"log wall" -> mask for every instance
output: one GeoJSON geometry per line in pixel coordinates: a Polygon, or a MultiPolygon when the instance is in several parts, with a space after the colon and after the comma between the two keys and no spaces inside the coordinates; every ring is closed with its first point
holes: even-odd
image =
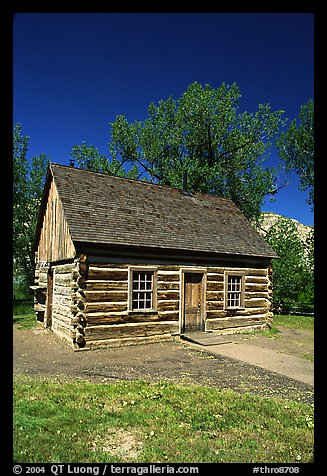
{"type": "MultiPolygon", "coordinates": [[[[105,264],[88,261],[87,277],[85,291],[85,306],[83,312],[86,321],[85,334],[87,345],[94,343],[123,341],[135,338],[145,338],[153,336],[168,336],[179,332],[179,299],[180,279],[179,266],[157,266],[157,306],[155,311],[129,311],[128,306],[128,264],[105,264]]],[[[146,269],[142,264],[133,266],[139,266],[146,269]]]]}
{"type": "MultiPolygon", "coordinates": [[[[86,278],[84,296],[84,307],[82,313],[86,323],[85,329],[85,338],[88,345],[94,343],[121,341],[137,337],[145,337],[157,335],[180,334],[181,308],[181,265],[157,265],[157,306],[155,311],[147,312],[131,312],[128,308],[128,264],[110,264],[94,262],[90,260],[87,264],[86,278]]],[[[212,330],[219,333],[234,332],[238,328],[247,328],[266,325],[272,315],[271,310],[271,284],[267,269],[244,268],[238,270],[245,273],[244,309],[228,310],[225,305],[225,271],[235,271],[235,268],[217,267],[207,267],[206,304],[206,330],[212,330]]],[[[187,268],[192,272],[193,266],[183,266],[184,272],[187,268]]],[[[147,268],[141,264],[132,267],[147,268]]]]}
{"type": "Polygon", "coordinates": [[[53,266],[53,293],[52,316],[52,324],[51,329],[56,333],[67,339],[72,343],[74,336],[74,329],[72,325],[72,314],[71,310],[72,302],[72,290],[71,286],[72,278],[72,273],[76,263],[70,263],[68,264],[53,266]]]}
{"type": "Polygon", "coordinates": [[[221,333],[234,332],[237,327],[250,327],[270,324],[272,316],[272,292],[271,275],[268,274],[268,269],[254,268],[238,268],[237,271],[245,273],[244,308],[235,310],[226,308],[225,301],[225,286],[227,286],[224,274],[237,269],[230,267],[213,267],[208,268],[207,279],[207,309],[206,330],[213,330],[221,333]]]}
{"type": "MultiPolygon", "coordinates": [[[[84,330],[85,324],[85,320],[81,311],[83,309],[85,280],[84,276],[86,267],[83,261],[84,257],[80,257],[68,263],[62,264],[52,264],[51,268],[53,273],[52,314],[50,327],[52,331],[69,341],[72,346],[78,348],[85,346],[84,330]]],[[[37,288],[35,295],[35,303],[34,308],[37,314],[38,320],[43,320],[45,326],[48,326],[49,321],[47,316],[48,308],[46,300],[47,298],[47,292],[49,265],[40,267],[39,263],[36,267],[36,275],[35,284],[37,288]]]]}
{"type": "MultiPolygon", "coordinates": [[[[167,337],[180,334],[181,310],[181,265],[156,265],[157,287],[157,305],[155,310],[147,311],[132,311],[128,308],[129,264],[112,264],[93,261],[82,255],[67,264],[53,265],[54,274],[53,289],[52,330],[69,340],[76,349],[96,345],[121,343],[160,336],[167,337]]],[[[268,269],[252,268],[238,268],[238,271],[245,273],[244,308],[235,310],[226,309],[225,300],[226,272],[235,270],[235,268],[217,267],[205,267],[206,279],[206,304],[205,329],[221,333],[231,333],[269,324],[272,316],[271,307],[272,293],[271,274],[268,269]]],[[[39,287],[46,286],[48,267],[37,269],[39,287]]],[[[39,302],[35,305],[41,307],[46,313],[46,304],[39,302]]],[[[191,266],[183,266],[184,272],[195,269],[191,266]]],[[[144,264],[137,265],[133,264],[133,268],[138,267],[146,269],[144,264]]]]}

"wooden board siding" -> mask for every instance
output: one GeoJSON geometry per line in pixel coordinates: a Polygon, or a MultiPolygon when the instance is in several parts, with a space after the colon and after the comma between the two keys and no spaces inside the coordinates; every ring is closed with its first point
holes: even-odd
{"type": "Polygon", "coordinates": [[[61,201],[54,180],[52,179],[49,190],[48,199],[43,217],[43,221],[38,246],[38,261],[42,262],[52,262],[72,258],[75,256],[75,248],[69,231],[67,222],[65,218],[61,201]]]}

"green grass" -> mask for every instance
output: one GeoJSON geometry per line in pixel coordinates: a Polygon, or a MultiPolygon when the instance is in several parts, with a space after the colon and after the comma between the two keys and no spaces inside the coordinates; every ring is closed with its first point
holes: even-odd
{"type": "Polygon", "coordinates": [[[314,318],[310,316],[285,315],[274,315],[272,328],[261,331],[254,332],[270,338],[278,338],[281,331],[280,328],[286,327],[291,329],[306,330],[304,329],[313,330],[314,328],[314,318]]]}
{"type": "MultiPolygon", "coordinates": [[[[273,319],[273,324],[271,328],[260,331],[252,332],[248,333],[253,335],[258,334],[267,337],[271,339],[278,339],[282,336],[281,332],[283,328],[288,328],[294,330],[305,330],[312,331],[312,337],[313,339],[314,323],[314,318],[310,316],[282,315],[275,315],[273,319]]],[[[294,345],[293,350],[289,349],[288,350],[291,354],[309,361],[314,363],[314,357],[313,348],[309,347],[306,347],[304,341],[303,342],[295,336],[294,339],[294,345]],[[303,348],[305,351],[300,353],[299,348],[303,348]]]]}
{"type": "Polygon", "coordinates": [[[260,331],[259,332],[257,331],[252,332],[251,334],[255,335],[257,333],[264,336],[275,339],[276,338],[277,338],[281,331],[274,325],[271,328],[260,331]]]}
{"type": "Polygon", "coordinates": [[[314,329],[314,317],[310,316],[287,315],[274,315],[273,322],[274,326],[283,326],[288,327],[294,329],[314,329]]]}
{"type": "Polygon", "coordinates": [[[14,462],[90,463],[105,462],[164,462],[168,463],[199,462],[261,462],[294,463],[311,461],[313,454],[313,406],[271,398],[267,398],[196,386],[180,386],[173,384],[152,384],[138,381],[118,383],[62,382],[23,377],[17,377],[14,386],[14,462]]]}
{"type": "Polygon", "coordinates": [[[36,318],[35,313],[33,309],[33,302],[13,302],[13,323],[17,329],[26,329],[34,327],[36,324],[36,318]]]}

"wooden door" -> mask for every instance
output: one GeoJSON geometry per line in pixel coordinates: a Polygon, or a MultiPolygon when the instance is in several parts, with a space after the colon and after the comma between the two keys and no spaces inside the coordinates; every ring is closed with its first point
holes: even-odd
{"type": "Polygon", "coordinates": [[[49,269],[47,277],[47,291],[46,312],[46,327],[50,328],[51,330],[52,326],[52,317],[53,297],[53,270],[49,269]]]}
{"type": "Polygon", "coordinates": [[[183,332],[191,331],[195,331],[202,330],[203,326],[203,288],[202,290],[203,274],[201,273],[185,273],[184,278],[184,319],[183,332]]]}

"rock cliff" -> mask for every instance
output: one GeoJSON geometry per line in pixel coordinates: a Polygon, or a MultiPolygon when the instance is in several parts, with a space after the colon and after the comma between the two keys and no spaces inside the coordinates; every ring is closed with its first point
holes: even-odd
{"type": "MultiPolygon", "coordinates": [[[[258,228],[258,232],[264,235],[269,229],[275,225],[279,218],[284,216],[274,213],[270,212],[262,212],[262,221],[260,224],[260,228],[258,228]]],[[[290,219],[295,223],[299,234],[302,241],[305,241],[310,233],[315,229],[311,226],[306,226],[294,219],[290,219]]]]}

